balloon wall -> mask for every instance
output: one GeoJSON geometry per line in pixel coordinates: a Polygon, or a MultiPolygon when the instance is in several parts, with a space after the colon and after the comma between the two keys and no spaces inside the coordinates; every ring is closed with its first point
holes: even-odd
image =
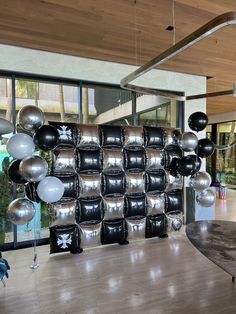
{"type": "MultiPolygon", "coordinates": [[[[178,219],[177,227],[168,230],[179,230],[182,224],[182,195],[183,181],[181,176],[174,171],[170,172],[177,160],[182,158],[183,152],[179,145],[180,133],[178,129],[167,129],[163,128],[128,126],[124,127],[103,125],[82,125],[54,122],[49,122],[50,126],[56,128],[59,134],[59,140],[56,147],[53,151],[53,161],[51,174],[61,180],[64,186],[64,192],[60,201],[53,203],[52,208],[52,224],[50,228],[51,253],[75,250],[74,243],[83,248],[112,243],[126,244],[130,241],[142,238],[163,237],[167,235],[168,222],[172,224],[178,219]],[[172,220],[168,219],[169,215],[175,215],[172,220]],[[74,241],[77,233],[78,240],[74,241]]],[[[39,192],[42,181],[38,184],[37,193],[39,198],[43,199],[39,192]]]]}
{"type": "MultiPolygon", "coordinates": [[[[27,106],[19,112],[18,118],[20,126],[27,134],[19,133],[12,136],[8,142],[7,149],[14,159],[9,166],[9,178],[16,183],[25,185],[25,198],[15,200],[9,205],[8,212],[10,220],[16,224],[23,224],[28,222],[33,218],[35,211],[33,202],[42,202],[51,203],[50,253],[69,251],[73,253],[81,252],[82,248],[113,243],[126,244],[130,241],[142,238],[159,237],[166,237],[168,231],[181,229],[183,220],[182,214],[183,206],[182,198],[183,176],[190,176],[190,184],[197,192],[197,201],[205,207],[210,206],[214,200],[214,196],[209,188],[211,180],[208,174],[204,172],[199,172],[201,165],[201,158],[208,156],[213,152],[214,146],[211,141],[207,139],[198,141],[197,135],[192,132],[180,133],[179,129],[155,127],[94,125],[80,125],[72,123],[49,122],[49,126],[44,124],[44,117],[39,107],[27,106]],[[34,150],[40,150],[51,152],[52,158],[52,165],[48,165],[45,159],[37,155],[34,150]],[[185,152],[192,154],[184,156],[185,152]]],[[[189,118],[189,124],[193,131],[202,130],[207,121],[203,114],[195,114],[189,118]]]]}

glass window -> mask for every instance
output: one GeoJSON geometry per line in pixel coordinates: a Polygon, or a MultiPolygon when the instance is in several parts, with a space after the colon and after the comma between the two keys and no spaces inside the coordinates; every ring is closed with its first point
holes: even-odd
{"type": "Polygon", "coordinates": [[[78,122],[79,114],[79,108],[78,104],[79,98],[79,88],[76,86],[61,84],[40,82],[36,81],[29,81],[17,79],[16,82],[16,110],[19,111],[23,106],[28,105],[34,105],[40,108],[44,112],[46,121],[78,122]]]}
{"type": "MultiPolygon", "coordinates": [[[[227,183],[227,184],[235,186],[236,184],[236,170],[235,166],[236,162],[236,145],[231,148],[226,150],[218,150],[216,151],[217,157],[217,168],[216,166],[217,172],[217,180],[222,183],[227,183]]],[[[227,122],[229,123],[224,123],[218,124],[217,135],[217,142],[221,145],[226,145],[236,140],[236,122],[227,122]]]]}
{"type": "MultiPolygon", "coordinates": [[[[79,121],[79,87],[77,86],[55,83],[48,83],[35,81],[16,79],[16,110],[17,112],[23,107],[27,105],[31,105],[39,107],[44,112],[45,118],[45,124],[48,121],[77,122],[79,121]]],[[[24,241],[34,239],[46,238],[49,237],[50,213],[48,205],[42,203],[42,204],[35,203],[36,214],[32,221],[30,221],[27,225],[17,226],[17,241],[24,241]]],[[[35,152],[42,156],[47,160],[49,164],[51,163],[50,154],[40,151],[35,152]]],[[[21,189],[18,189],[18,193],[17,197],[23,196],[25,192],[21,189]]]]}
{"type": "Polygon", "coordinates": [[[114,121],[119,120],[123,120],[128,116],[132,114],[132,96],[131,92],[127,91],[117,88],[113,88],[97,86],[83,86],[82,101],[83,123],[105,124],[110,124],[114,121]]]}
{"type": "Polygon", "coordinates": [[[139,125],[155,126],[170,127],[176,127],[177,125],[177,104],[175,101],[167,102],[163,103],[163,99],[160,97],[148,95],[144,95],[137,98],[137,110],[144,110],[146,106],[147,107],[151,108],[150,109],[146,111],[140,112],[138,116],[139,125]]]}
{"type": "MultiPolygon", "coordinates": [[[[8,168],[11,158],[7,152],[6,148],[6,144],[8,139],[11,135],[7,134],[0,137],[0,196],[1,194],[0,201],[0,244],[6,243],[13,242],[13,226],[8,219],[6,214],[8,206],[11,201],[12,197],[12,184],[11,184],[7,174],[8,168]]],[[[0,78],[0,117],[8,120],[12,122],[12,96],[11,89],[12,83],[10,78],[0,78]]]]}

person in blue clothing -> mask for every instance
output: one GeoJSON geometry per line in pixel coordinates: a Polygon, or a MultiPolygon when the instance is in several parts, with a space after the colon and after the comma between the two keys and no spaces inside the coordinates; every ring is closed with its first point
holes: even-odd
{"type": "Polygon", "coordinates": [[[8,274],[8,270],[10,270],[10,268],[9,264],[6,259],[2,258],[2,254],[0,251],[0,279],[2,279],[5,275],[8,279],[9,275],[8,274]]]}

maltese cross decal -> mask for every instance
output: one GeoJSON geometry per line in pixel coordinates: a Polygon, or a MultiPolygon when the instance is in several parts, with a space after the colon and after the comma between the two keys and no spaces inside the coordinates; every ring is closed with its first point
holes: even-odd
{"type": "Polygon", "coordinates": [[[60,248],[64,249],[68,248],[68,244],[71,244],[72,241],[71,236],[70,234],[61,234],[63,235],[59,235],[57,242],[57,244],[60,248]]]}
{"type": "Polygon", "coordinates": [[[61,139],[69,139],[71,136],[71,130],[69,130],[66,128],[68,127],[63,125],[59,128],[62,128],[58,130],[60,135],[61,139]]]}

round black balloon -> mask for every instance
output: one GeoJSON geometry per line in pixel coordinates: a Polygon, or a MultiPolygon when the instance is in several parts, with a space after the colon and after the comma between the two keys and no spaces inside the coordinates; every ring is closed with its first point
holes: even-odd
{"type": "Polygon", "coordinates": [[[38,195],[37,192],[37,187],[39,183],[40,182],[28,182],[25,186],[25,194],[28,199],[34,202],[40,203],[41,201],[41,200],[38,195]]]}
{"type": "Polygon", "coordinates": [[[183,176],[188,176],[192,174],[194,172],[195,168],[195,162],[193,158],[188,156],[185,156],[177,160],[176,165],[176,169],[179,174],[183,176]]]}
{"type": "Polygon", "coordinates": [[[188,157],[194,158],[193,159],[195,163],[195,169],[191,175],[195,174],[196,173],[200,170],[202,161],[201,162],[201,158],[199,156],[191,154],[192,155],[188,155],[188,157]]]}
{"type": "Polygon", "coordinates": [[[48,151],[53,149],[58,145],[60,136],[58,130],[54,127],[50,125],[43,125],[37,130],[34,136],[34,142],[36,145],[36,146],[45,151],[48,151]]]}
{"type": "Polygon", "coordinates": [[[9,165],[8,171],[8,175],[11,181],[18,184],[25,184],[27,182],[22,176],[19,169],[19,165],[21,161],[22,160],[13,160],[9,165]]]}
{"type": "Polygon", "coordinates": [[[206,114],[203,112],[196,112],[192,114],[191,114],[188,120],[188,124],[191,129],[198,132],[204,130],[208,123],[208,118],[206,114]]]}
{"type": "Polygon", "coordinates": [[[198,145],[196,149],[195,148],[195,152],[199,157],[204,158],[211,156],[214,152],[215,148],[215,144],[209,139],[207,138],[203,138],[205,139],[201,139],[198,141],[198,145]]]}

